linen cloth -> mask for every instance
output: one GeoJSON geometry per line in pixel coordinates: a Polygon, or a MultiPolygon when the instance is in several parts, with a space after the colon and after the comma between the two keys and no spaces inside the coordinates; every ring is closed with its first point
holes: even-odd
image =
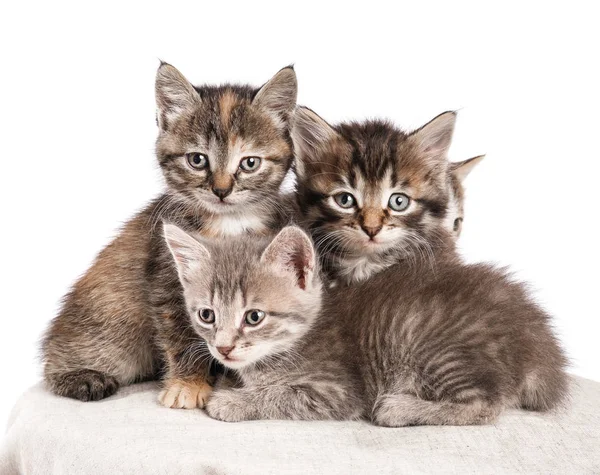
{"type": "Polygon", "coordinates": [[[505,412],[496,424],[491,426],[382,428],[363,422],[317,422],[259,421],[228,423],[212,420],[202,410],[179,410],[162,408],[157,402],[158,388],[157,383],[145,383],[123,388],[113,397],[98,402],[84,403],[52,395],[41,385],[35,386],[23,395],[12,412],[0,453],[0,474],[86,474],[264,474],[412,474],[435,473],[474,474],[510,473],[547,474],[600,474],[600,383],[578,378],[572,378],[572,397],[568,409],[554,414],[543,414],[514,410],[505,412]]]}

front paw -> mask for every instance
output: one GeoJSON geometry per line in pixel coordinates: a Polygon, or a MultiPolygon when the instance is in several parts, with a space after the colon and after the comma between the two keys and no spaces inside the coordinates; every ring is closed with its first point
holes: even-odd
{"type": "Polygon", "coordinates": [[[164,387],[159,396],[159,400],[164,407],[175,408],[180,408],[191,409],[198,408],[203,409],[212,391],[212,387],[206,380],[192,380],[192,381],[176,379],[170,379],[165,382],[164,387]]]}
{"type": "Polygon", "coordinates": [[[209,416],[215,419],[227,422],[236,422],[253,419],[248,403],[238,396],[236,390],[218,390],[213,393],[206,407],[206,410],[209,416]]]}

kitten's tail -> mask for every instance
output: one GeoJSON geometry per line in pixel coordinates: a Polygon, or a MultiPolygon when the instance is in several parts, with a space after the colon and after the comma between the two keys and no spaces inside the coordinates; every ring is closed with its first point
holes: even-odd
{"type": "Polygon", "coordinates": [[[555,409],[562,406],[567,402],[569,394],[569,378],[565,370],[567,364],[567,360],[560,349],[557,345],[555,354],[551,355],[545,362],[544,366],[535,369],[527,374],[523,383],[520,396],[520,406],[524,409],[543,412],[555,409]]]}

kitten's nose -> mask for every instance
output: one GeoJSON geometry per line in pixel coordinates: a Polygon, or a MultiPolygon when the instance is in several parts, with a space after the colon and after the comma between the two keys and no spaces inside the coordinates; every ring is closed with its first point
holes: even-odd
{"type": "Polygon", "coordinates": [[[212,190],[214,194],[222,200],[231,193],[232,189],[231,187],[229,188],[217,188],[213,187],[212,190]]]}
{"type": "Polygon", "coordinates": [[[228,356],[231,351],[236,347],[234,346],[217,346],[216,348],[218,352],[224,356],[228,356]]]}
{"type": "Polygon", "coordinates": [[[371,239],[377,235],[380,231],[382,229],[382,225],[374,226],[368,226],[362,225],[364,226],[361,226],[363,230],[371,239]]]}

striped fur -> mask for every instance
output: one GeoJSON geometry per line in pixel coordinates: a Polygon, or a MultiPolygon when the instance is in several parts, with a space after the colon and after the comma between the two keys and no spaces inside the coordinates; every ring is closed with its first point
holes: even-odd
{"type": "Polygon", "coordinates": [[[169,231],[167,238],[188,249],[179,259],[186,270],[180,271],[190,318],[197,320],[202,307],[215,310],[215,324],[206,326],[196,323],[196,331],[206,340],[213,356],[240,376],[238,385],[220,384],[206,405],[210,416],[227,421],[255,419],[369,419],[377,425],[398,426],[426,424],[457,425],[492,423],[505,408],[516,407],[539,411],[551,410],[563,402],[567,396],[566,359],[550,327],[549,316],[534,303],[524,288],[504,271],[485,264],[466,265],[455,255],[451,235],[442,235],[433,250],[434,268],[419,257],[415,266],[395,264],[360,283],[324,291],[319,279],[314,253],[298,228],[285,228],[270,244],[268,239],[240,242],[238,237],[222,243],[200,243],[182,233],[169,231]],[[246,312],[255,307],[267,313],[260,326],[250,328],[242,323],[246,312]],[[226,344],[230,352],[226,358],[215,347],[226,344]],[[304,289],[299,283],[303,274],[307,283],[304,289]]]}
{"type": "Polygon", "coordinates": [[[311,231],[329,277],[349,283],[364,280],[400,260],[410,261],[415,254],[427,254],[441,231],[457,228],[455,235],[459,234],[463,207],[462,172],[466,168],[458,165],[451,171],[447,157],[455,121],[455,112],[446,112],[412,133],[406,133],[385,121],[369,121],[362,123],[347,123],[332,127],[310,109],[300,108],[297,112],[292,135],[297,152],[298,190],[298,201],[306,227],[311,231]],[[410,206],[405,211],[396,211],[389,206],[389,199],[398,192],[410,197],[410,206]],[[336,204],[335,197],[344,192],[351,193],[357,204],[346,210],[336,204]]]}
{"type": "Polygon", "coordinates": [[[44,378],[50,389],[57,394],[86,401],[102,399],[114,393],[119,386],[144,379],[161,377],[165,379],[165,392],[160,396],[163,404],[173,407],[195,407],[204,403],[210,389],[207,384],[208,362],[205,343],[193,330],[184,306],[181,287],[171,256],[162,236],[163,221],[172,222],[196,235],[215,238],[232,235],[269,235],[289,220],[289,210],[278,190],[292,163],[293,155],[289,127],[295,106],[297,87],[293,68],[284,68],[261,88],[231,85],[194,87],[173,67],[163,62],[158,70],[156,81],[157,116],[159,128],[156,153],[168,187],[166,193],[154,201],[125,225],[117,237],[100,253],[92,266],[66,296],[59,314],[52,322],[43,340],[44,378]],[[241,169],[240,161],[249,156],[261,158],[261,167],[250,173],[241,169]],[[209,167],[202,169],[193,168],[189,158],[198,153],[208,156],[209,167]]]}

